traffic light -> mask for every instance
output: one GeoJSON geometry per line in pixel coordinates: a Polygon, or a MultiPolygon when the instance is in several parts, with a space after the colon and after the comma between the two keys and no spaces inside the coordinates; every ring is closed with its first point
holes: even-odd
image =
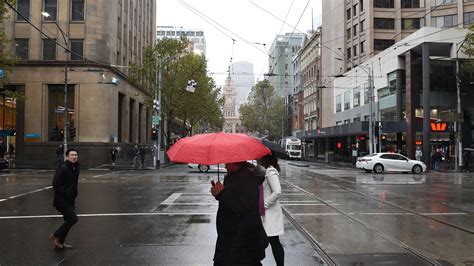
{"type": "Polygon", "coordinates": [[[153,102],[153,110],[157,112],[158,113],[160,109],[160,104],[158,100],[156,99],[154,99],[153,102]]]}
{"type": "Polygon", "coordinates": [[[75,140],[74,139],[76,135],[76,128],[74,126],[70,126],[69,129],[69,137],[71,140],[75,140]]]}
{"type": "Polygon", "coordinates": [[[156,128],[152,128],[151,135],[151,140],[153,141],[157,141],[158,139],[158,130],[156,128]]]}
{"type": "Polygon", "coordinates": [[[455,143],[455,133],[452,131],[450,131],[449,134],[449,140],[451,145],[454,145],[455,143]]]}

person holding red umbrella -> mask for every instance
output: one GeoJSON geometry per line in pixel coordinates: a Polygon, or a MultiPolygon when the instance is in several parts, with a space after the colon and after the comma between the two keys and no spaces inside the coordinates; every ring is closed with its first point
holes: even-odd
{"type": "Polygon", "coordinates": [[[211,193],[219,202],[216,222],[217,234],[217,238],[214,259],[214,265],[261,265],[260,261],[265,258],[265,250],[269,243],[260,218],[259,205],[259,186],[263,181],[262,177],[259,178],[253,169],[252,165],[246,162],[239,162],[235,163],[226,163],[227,174],[224,179],[224,184],[218,182],[212,184],[211,193]]]}

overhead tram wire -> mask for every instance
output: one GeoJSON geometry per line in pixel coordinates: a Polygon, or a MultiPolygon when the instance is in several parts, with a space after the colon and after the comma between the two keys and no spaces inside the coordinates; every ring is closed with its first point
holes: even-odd
{"type": "MultiPolygon", "coordinates": [[[[222,30],[217,27],[218,26],[230,33],[242,41],[250,45],[266,55],[266,52],[264,51],[253,43],[247,40],[231,30],[216,21],[194,7],[187,3],[183,0],[179,0],[180,3],[188,9],[211,25],[213,27],[217,29],[222,33],[224,33],[222,30]]],[[[227,36],[232,39],[236,39],[232,37],[231,37],[227,34],[224,34],[227,36]]]]}

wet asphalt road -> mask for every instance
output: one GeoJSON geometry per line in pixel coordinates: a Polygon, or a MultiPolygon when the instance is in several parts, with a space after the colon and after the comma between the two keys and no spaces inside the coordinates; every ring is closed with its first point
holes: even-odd
{"type": "MultiPolygon", "coordinates": [[[[67,241],[75,247],[71,250],[58,252],[53,250],[46,237],[63,221],[52,206],[52,190],[50,186],[53,170],[13,170],[0,172],[0,265],[27,264],[66,264],[81,265],[102,264],[211,265],[216,236],[215,225],[216,203],[209,193],[209,182],[216,178],[216,172],[203,174],[182,165],[176,165],[165,169],[134,171],[130,170],[110,171],[85,170],[81,173],[77,206],[80,221],[72,229],[67,241]]],[[[370,174],[347,167],[333,167],[322,164],[308,163],[309,167],[299,167],[282,162],[281,180],[283,192],[281,200],[286,216],[285,233],[281,238],[284,245],[287,265],[316,265],[320,264],[353,265],[467,265],[474,262],[474,174],[442,173],[429,173],[421,175],[403,174],[370,174]]],[[[267,249],[264,265],[274,265],[271,249],[267,249]]]]}

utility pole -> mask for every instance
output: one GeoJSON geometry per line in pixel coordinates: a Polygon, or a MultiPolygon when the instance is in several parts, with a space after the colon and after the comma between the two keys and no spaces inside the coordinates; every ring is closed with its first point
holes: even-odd
{"type": "Polygon", "coordinates": [[[156,102],[158,108],[154,108],[154,113],[156,113],[158,117],[158,123],[156,128],[157,130],[157,139],[154,143],[154,160],[153,165],[155,169],[160,169],[161,165],[160,159],[161,147],[161,113],[161,90],[162,72],[161,67],[162,69],[162,64],[161,59],[157,58],[158,62],[157,73],[157,89],[155,92],[155,98],[154,102],[156,102]]]}
{"type": "Polygon", "coordinates": [[[373,86],[372,73],[372,69],[367,72],[368,76],[368,83],[369,89],[368,87],[369,101],[369,154],[373,154],[374,152],[374,143],[373,124],[373,104],[372,106],[373,98],[373,86]]]}
{"type": "Polygon", "coordinates": [[[456,53],[456,77],[457,99],[457,115],[458,119],[456,119],[454,129],[455,134],[455,138],[457,146],[455,142],[455,151],[458,156],[455,156],[455,171],[462,171],[463,165],[463,156],[462,133],[462,123],[461,100],[461,96],[460,98],[461,93],[459,71],[460,66],[459,61],[459,51],[463,44],[467,39],[465,38],[457,48],[456,53]],[[459,164],[459,169],[458,167],[459,164]]]}

